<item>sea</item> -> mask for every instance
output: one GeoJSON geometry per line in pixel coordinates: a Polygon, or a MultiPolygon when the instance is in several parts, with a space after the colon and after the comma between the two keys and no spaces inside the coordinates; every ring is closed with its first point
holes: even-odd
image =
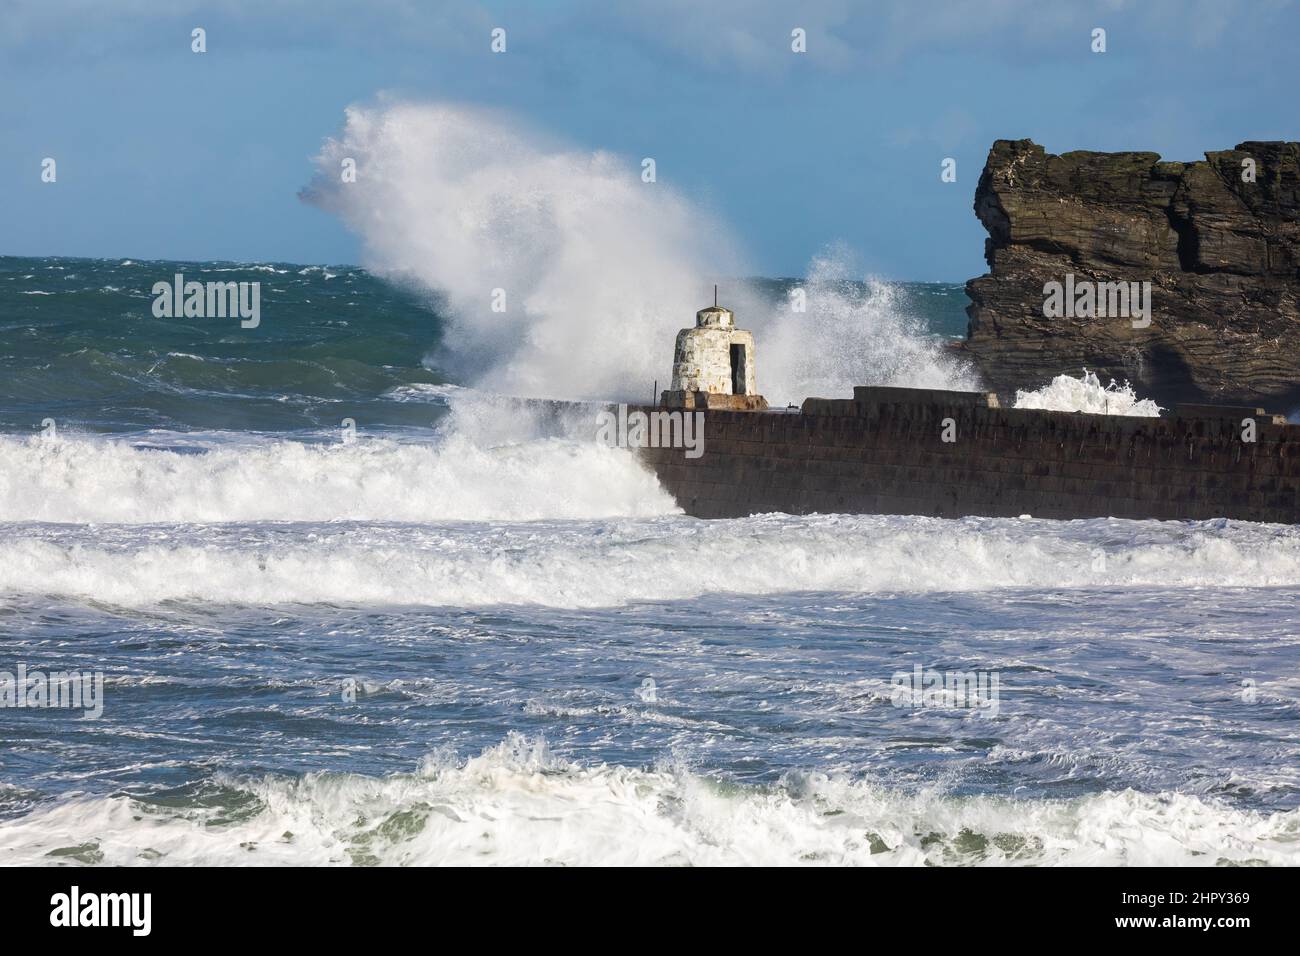
{"type": "MultiPolygon", "coordinates": [[[[1300,861],[1300,537],[1296,527],[1229,521],[1054,520],[767,514],[714,522],[687,518],[628,450],[597,444],[582,408],[558,418],[516,398],[593,398],[527,390],[528,377],[473,378],[445,356],[457,326],[435,293],[353,266],[0,257],[0,864],[79,865],[1293,865],[1300,861]],[[259,327],[220,318],[156,317],[154,286],[175,276],[261,284],[259,327]],[[55,680],[81,680],[82,696],[53,707],[55,680]]],[[[823,386],[832,398],[850,384],[929,382],[966,322],[960,284],[863,283],[841,286],[835,309],[809,315],[868,344],[837,364],[800,362],[798,342],[818,341],[815,331],[759,335],[758,374],[784,403],[823,386]]],[[[1039,407],[1083,407],[1120,393],[1138,415],[1142,399],[1084,373],[1024,398],[1039,407]]],[[[679,315],[655,319],[664,336],[637,346],[666,381],[679,315]]],[[[737,280],[752,302],[784,302],[798,281],[737,280]]],[[[656,383],[639,377],[609,399],[648,400],[656,383]]]]}

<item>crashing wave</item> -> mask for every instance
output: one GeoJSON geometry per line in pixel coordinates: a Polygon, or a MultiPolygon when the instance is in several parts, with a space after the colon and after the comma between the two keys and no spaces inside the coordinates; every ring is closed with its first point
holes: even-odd
{"type": "Polygon", "coordinates": [[[1055,377],[1052,382],[1035,391],[1017,390],[1015,408],[1035,409],[1139,417],[1158,417],[1163,409],[1150,399],[1139,399],[1131,385],[1113,381],[1103,386],[1096,374],[1085,369],[1079,378],[1064,374],[1055,377]]]}
{"type": "Polygon", "coordinates": [[[7,864],[180,865],[839,865],[1295,865],[1300,862],[1300,810],[1269,813],[1238,809],[1193,795],[1108,792],[1067,800],[956,796],[937,788],[908,793],[840,775],[788,773],[772,786],[724,784],[677,766],[637,769],[614,765],[585,766],[556,758],[541,741],[515,735],[465,762],[445,751],[429,756],[417,772],[380,777],[327,773],[247,779],[220,777],[189,802],[122,796],[76,798],[0,823],[0,852],[7,864]]]}

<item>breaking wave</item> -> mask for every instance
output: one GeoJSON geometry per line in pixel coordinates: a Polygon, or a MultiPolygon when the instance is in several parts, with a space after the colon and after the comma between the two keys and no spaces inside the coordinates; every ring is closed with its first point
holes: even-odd
{"type": "Polygon", "coordinates": [[[1112,382],[1103,387],[1097,374],[1084,369],[1083,375],[1077,378],[1064,374],[1056,377],[1048,384],[1037,390],[1017,390],[1014,407],[1021,408],[1140,417],[1158,417],[1163,409],[1150,399],[1139,399],[1131,385],[1112,382]]]}
{"type": "Polygon", "coordinates": [[[138,447],[120,440],[81,437],[51,441],[0,437],[0,521],[140,523],[373,520],[404,521],[519,520],[665,514],[678,509],[652,476],[626,451],[559,437],[490,444],[456,433],[435,444],[412,444],[384,438],[361,438],[350,444],[272,440],[218,444],[197,451],[138,447]]]}
{"type": "Polygon", "coordinates": [[[956,592],[1017,588],[1154,587],[1300,587],[1300,530],[1224,520],[1190,523],[1098,519],[1072,522],[975,518],[959,520],[888,516],[767,516],[712,522],[678,516],[522,523],[274,526],[214,525],[166,528],[107,526],[85,529],[46,525],[11,525],[0,540],[0,594],[60,595],[124,606],[144,606],[175,600],[257,605],[307,603],[450,606],[537,605],[566,608],[610,607],[639,602],[686,600],[709,594],[956,592]]]}
{"type": "Polygon", "coordinates": [[[552,756],[544,742],[514,735],[468,761],[443,750],[428,757],[417,772],[381,777],[319,773],[298,778],[218,779],[191,793],[149,797],[74,798],[0,824],[0,860],[9,865],[55,864],[134,865],[484,865],[1164,865],[1297,864],[1300,860],[1300,810],[1270,813],[1238,809],[1192,795],[1107,792],[1071,800],[1014,800],[990,796],[956,796],[936,788],[907,793],[837,775],[788,773],[772,786],[725,784],[678,766],[636,769],[615,765],[584,766],[552,756]]]}

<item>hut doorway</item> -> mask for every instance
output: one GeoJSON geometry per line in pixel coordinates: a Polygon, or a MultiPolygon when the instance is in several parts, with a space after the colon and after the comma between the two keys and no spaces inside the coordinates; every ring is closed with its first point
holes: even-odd
{"type": "Polygon", "coordinates": [[[746,395],[746,350],[744,344],[730,344],[731,390],[733,395],[746,395]]]}

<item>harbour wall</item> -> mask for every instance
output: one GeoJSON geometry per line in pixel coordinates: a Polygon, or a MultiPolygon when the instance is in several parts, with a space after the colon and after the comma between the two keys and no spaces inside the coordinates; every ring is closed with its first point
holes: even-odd
{"type": "MultiPolygon", "coordinates": [[[[857,388],[852,399],[808,398],[800,409],[761,412],[704,410],[704,452],[692,460],[679,448],[641,448],[639,454],[686,513],[703,518],[739,517],[757,513],[878,513],[947,517],[1028,515],[1060,519],[1104,517],[1171,519],[1229,518],[1293,524],[1300,513],[1300,428],[1260,409],[1225,406],[1181,406],[1168,416],[1145,418],[998,407],[994,394],[889,388],[857,388]]],[[[635,411],[666,411],[642,405],[635,411]]]]}

